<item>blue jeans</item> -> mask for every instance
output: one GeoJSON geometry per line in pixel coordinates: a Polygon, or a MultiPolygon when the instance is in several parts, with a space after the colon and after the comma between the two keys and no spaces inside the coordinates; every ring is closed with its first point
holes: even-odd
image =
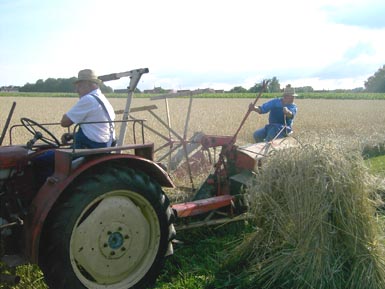
{"type": "Polygon", "coordinates": [[[43,152],[33,159],[33,163],[35,174],[35,182],[37,186],[38,189],[43,185],[47,178],[48,177],[52,175],[54,171],[54,150],[48,150],[43,152]]]}
{"type": "Polygon", "coordinates": [[[255,131],[253,134],[253,139],[254,137],[255,142],[259,142],[270,141],[274,139],[275,138],[282,138],[286,136],[290,132],[289,128],[284,129],[284,125],[274,124],[269,124],[264,127],[255,131]]]}
{"type": "Polygon", "coordinates": [[[101,143],[89,140],[83,133],[81,128],[79,128],[74,137],[74,147],[75,149],[94,148],[100,148],[107,147],[107,143],[101,143]]]}

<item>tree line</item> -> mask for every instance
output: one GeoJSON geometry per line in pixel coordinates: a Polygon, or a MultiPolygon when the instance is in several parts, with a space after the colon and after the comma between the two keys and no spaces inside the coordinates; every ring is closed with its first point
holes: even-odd
{"type": "MultiPolygon", "coordinates": [[[[53,78],[49,78],[45,80],[40,79],[34,84],[28,83],[21,87],[19,87],[19,92],[74,92],[74,82],[77,78],[73,77],[67,79],[61,78],[57,79],[53,78]]],[[[364,82],[364,88],[358,88],[347,91],[371,92],[385,93],[385,65],[384,65],[364,82]]],[[[258,93],[262,88],[262,81],[261,83],[257,83],[252,87],[248,89],[238,86],[233,88],[228,92],[237,93],[244,93],[248,92],[253,93],[258,93]]],[[[278,79],[275,76],[269,80],[267,92],[281,92],[281,86],[278,79]]],[[[304,87],[295,87],[296,91],[300,93],[312,92],[315,90],[310,86],[306,86],[304,87]]],[[[102,83],[101,88],[102,92],[107,93],[113,92],[112,88],[102,83]]],[[[338,90],[342,92],[348,92],[345,90],[338,90]]],[[[137,88],[136,92],[140,92],[137,88]]]]}
{"type": "MultiPolygon", "coordinates": [[[[385,93],[385,65],[380,68],[371,76],[364,83],[364,89],[363,87],[347,90],[339,89],[335,92],[357,92],[380,93],[385,93]]],[[[240,86],[235,87],[229,91],[231,92],[238,93],[252,92],[254,93],[259,92],[262,88],[262,82],[260,83],[256,83],[252,88],[246,89],[240,86]]],[[[274,76],[270,81],[267,88],[267,92],[280,92],[281,90],[279,80],[274,76]]],[[[312,92],[315,90],[310,86],[306,86],[304,87],[295,87],[296,91],[300,93],[312,92]]]]}
{"type": "MultiPolygon", "coordinates": [[[[252,87],[248,89],[241,87],[243,86],[238,86],[231,89],[229,92],[234,93],[246,93],[248,92],[253,93],[257,93],[261,91],[263,87],[263,83],[261,82],[262,83],[257,83],[252,87]]],[[[269,92],[273,92],[271,93],[277,92],[281,92],[281,86],[277,77],[272,77],[274,78],[270,79],[266,89],[268,93],[269,92]]],[[[307,86],[303,87],[296,87],[296,92],[302,93],[307,92],[312,92],[315,90],[310,86],[307,86]]]]}
{"type": "Polygon", "coordinates": [[[375,72],[373,76],[370,76],[366,82],[364,83],[367,92],[385,92],[385,65],[382,66],[384,67],[382,67],[375,72]]]}
{"type": "MultiPolygon", "coordinates": [[[[74,77],[65,79],[63,78],[56,79],[54,78],[49,78],[45,80],[40,79],[34,84],[28,83],[18,89],[21,92],[61,92],[70,93],[74,92],[74,83],[77,79],[74,77]]],[[[100,87],[103,93],[109,93],[114,92],[112,88],[102,83],[100,87]]]]}

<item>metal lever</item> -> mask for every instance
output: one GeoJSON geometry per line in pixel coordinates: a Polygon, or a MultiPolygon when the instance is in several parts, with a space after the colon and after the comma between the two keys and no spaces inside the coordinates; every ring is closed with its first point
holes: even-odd
{"type": "Polygon", "coordinates": [[[131,70],[126,72],[116,73],[100,76],[98,78],[103,81],[107,81],[120,79],[120,78],[130,76],[130,83],[128,87],[128,93],[127,97],[126,106],[123,112],[122,123],[120,130],[119,136],[117,140],[117,145],[120,146],[123,144],[125,137],[127,122],[129,115],[132,98],[132,96],[141,77],[145,73],[149,72],[149,68],[143,68],[139,69],[131,70]]]}
{"type": "Polygon", "coordinates": [[[128,76],[133,77],[144,74],[149,72],[149,69],[147,68],[142,68],[140,69],[130,70],[130,71],[118,73],[114,73],[106,75],[99,76],[98,78],[104,82],[106,81],[117,80],[123,77],[127,77],[128,76]]]}

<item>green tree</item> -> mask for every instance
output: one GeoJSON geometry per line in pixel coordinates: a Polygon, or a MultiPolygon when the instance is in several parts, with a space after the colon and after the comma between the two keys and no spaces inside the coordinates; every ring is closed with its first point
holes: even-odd
{"type": "Polygon", "coordinates": [[[297,93],[303,93],[312,92],[315,90],[310,86],[306,86],[302,87],[296,87],[295,89],[297,93]]]}
{"type": "MultiPolygon", "coordinates": [[[[30,84],[28,83],[21,87],[20,87],[19,91],[24,92],[67,92],[72,93],[70,92],[75,92],[74,87],[74,83],[77,78],[73,77],[72,78],[66,79],[58,78],[60,79],[49,78],[45,80],[40,79],[34,84],[30,84]]],[[[101,91],[104,93],[109,93],[114,92],[112,88],[102,83],[100,86],[101,91]]]]}
{"type": "MultiPolygon", "coordinates": [[[[266,89],[266,92],[280,92],[280,86],[279,81],[276,77],[272,77],[274,78],[268,80],[269,82],[266,89]]],[[[256,83],[253,87],[249,88],[249,90],[247,91],[254,93],[258,93],[262,90],[263,86],[263,82],[259,83],[256,83]]]]}
{"type": "Polygon", "coordinates": [[[42,90],[46,92],[54,92],[58,91],[59,85],[59,81],[53,78],[48,78],[43,84],[42,90]]]}
{"type": "Polygon", "coordinates": [[[112,93],[113,91],[113,89],[111,87],[107,86],[106,86],[103,82],[100,86],[101,91],[104,93],[112,93]]]}
{"type": "Polygon", "coordinates": [[[281,91],[280,86],[279,80],[274,76],[270,81],[268,85],[268,91],[271,92],[279,92],[281,91]]]}
{"type": "Polygon", "coordinates": [[[252,87],[247,90],[252,93],[259,93],[262,89],[263,85],[262,87],[262,83],[257,83],[252,87]]]}
{"type": "Polygon", "coordinates": [[[34,91],[40,92],[44,91],[44,80],[40,79],[38,80],[37,81],[35,85],[34,91]]]}
{"type": "Polygon", "coordinates": [[[228,92],[235,93],[243,93],[247,92],[247,89],[246,89],[241,86],[237,86],[233,88],[228,92]]]}
{"type": "Polygon", "coordinates": [[[385,64],[382,68],[378,69],[378,70],[374,75],[369,77],[368,79],[364,84],[365,88],[367,92],[381,92],[381,93],[385,92],[385,64]]]}

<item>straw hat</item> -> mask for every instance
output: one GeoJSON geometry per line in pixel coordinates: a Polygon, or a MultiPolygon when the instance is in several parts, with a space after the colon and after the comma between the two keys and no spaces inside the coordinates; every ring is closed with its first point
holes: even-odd
{"type": "Polygon", "coordinates": [[[79,70],[78,76],[75,82],[76,83],[82,81],[89,81],[100,85],[101,81],[93,70],[89,69],[79,70]]]}
{"type": "Polygon", "coordinates": [[[297,93],[296,95],[295,90],[293,87],[292,88],[290,84],[289,84],[285,87],[283,95],[288,95],[297,96],[297,93]]]}

